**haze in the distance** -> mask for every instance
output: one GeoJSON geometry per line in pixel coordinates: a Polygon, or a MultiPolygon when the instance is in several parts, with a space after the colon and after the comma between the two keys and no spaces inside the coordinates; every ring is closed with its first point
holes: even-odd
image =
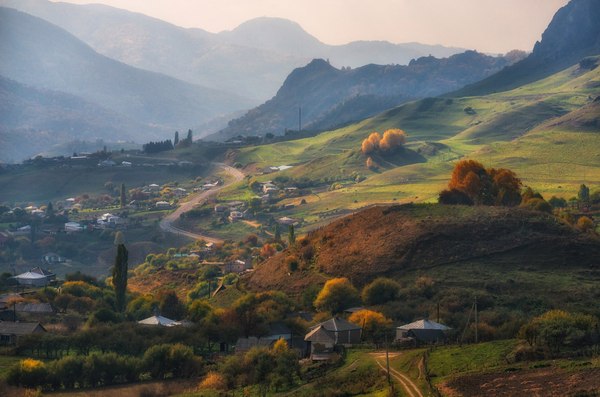
{"type": "Polygon", "coordinates": [[[513,49],[530,51],[557,10],[568,2],[567,0],[344,0],[120,0],[66,0],[67,2],[81,4],[100,3],[141,13],[184,27],[197,27],[213,32],[229,30],[250,19],[263,16],[286,18],[297,22],[308,32],[327,44],[343,44],[357,40],[385,40],[396,43],[417,42],[473,49],[484,52],[503,53],[513,49]]]}

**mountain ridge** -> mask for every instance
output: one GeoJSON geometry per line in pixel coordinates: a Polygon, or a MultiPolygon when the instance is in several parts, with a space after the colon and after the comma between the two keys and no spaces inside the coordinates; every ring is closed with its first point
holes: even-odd
{"type": "Polygon", "coordinates": [[[225,139],[239,135],[263,135],[267,133],[282,135],[286,129],[298,129],[298,107],[302,107],[302,124],[306,130],[324,130],[346,123],[366,118],[412,99],[438,95],[487,76],[507,65],[508,61],[501,57],[492,57],[472,51],[468,51],[445,58],[423,57],[412,61],[407,65],[387,65],[383,66],[371,64],[355,69],[347,68],[337,69],[324,59],[315,59],[305,66],[291,71],[274,98],[251,110],[243,117],[230,121],[228,127],[208,137],[215,139],[225,139]],[[363,99],[359,106],[352,106],[351,102],[359,98],[363,99]]]}
{"type": "Polygon", "coordinates": [[[384,64],[407,64],[411,59],[426,55],[447,56],[464,51],[461,49],[434,45],[355,42],[346,45],[334,46],[322,43],[306,32],[295,22],[278,18],[258,18],[246,22],[231,31],[211,33],[198,28],[186,29],[140,14],[105,6],[55,3],[44,0],[1,0],[0,4],[19,9],[44,19],[67,30],[102,54],[134,66],[172,76],[189,82],[227,91],[236,90],[240,95],[251,98],[258,104],[272,97],[290,71],[307,63],[314,58],[328,58],[338,67],[346,66],[357,67],[373,62],[384,64]],[[296,41],[278,46],[266,46],[259,41],[248,42],[250,36],[259,36],[265,38],[264,32],[272,24],[280,24],[283,28],[268,35],[266,43],[272,43],[287,35],[290,29],[300,29],[306,35],[296,35],[296,41]],[[313,51],[306,51],[303,47],[311,47],[313,51]]]}

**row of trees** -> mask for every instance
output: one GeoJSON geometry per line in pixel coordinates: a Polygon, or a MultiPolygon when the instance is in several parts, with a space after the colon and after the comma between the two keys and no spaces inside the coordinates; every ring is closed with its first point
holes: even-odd
{"type": "Polygon", "coordinates": [[[157,153],[170,150],[173,150],[174,148],[173,142],[169,139],[166,140],[153,142],[155,141],[153,141],[149,142],[143,145],[143,151],[146,153],[157,153]]]}
{"type": "Polygon", "coordinates": [[[121,355],[114,352],[104,353],[94,353],[86,356],[72,355],[47,363],[32,359],[26,359],[11,367],[6,378],[9,384],[27,387],[40,387],[44,390],[54,390],[104,386],[123,383],[133,382],[149,378],[159,380],[170,378],[189,377],[201,375],[204,368],[202,360],[194,355],[191,348],[180,344],[159,344],[151,347],[140,357],[121,355]]]}

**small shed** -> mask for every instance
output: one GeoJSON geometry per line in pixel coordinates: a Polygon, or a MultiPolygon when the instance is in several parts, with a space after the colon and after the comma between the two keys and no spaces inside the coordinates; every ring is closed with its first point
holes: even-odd
{"type": "Polygon", "coordinates": [[[45,328],[38,322],[24,323],[26,322],[0,322],[0,345],[12,345],[16,343],[18,338],[23,336],[38,333],[43,333],[47,332],[45,328]]]}

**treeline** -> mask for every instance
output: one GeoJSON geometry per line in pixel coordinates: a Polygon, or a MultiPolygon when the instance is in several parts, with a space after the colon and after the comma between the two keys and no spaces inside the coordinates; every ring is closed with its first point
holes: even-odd
{"type": "Polygon", "coordinates": [[[134,382],[144,379],[151,379],[160,380],[170,378],[186,378],[201,375],[204,371],[204,365],[202,359],[194,355],[192,349],[181,344],[162,344],[149,347],[141,357],[121,355],[114,352],[104,353],[95,353],[85,356],[81,355],[67,356],[55,361],[47,363],[33,359],[22,360],[8,371],[6,379],[9,384],[27,387],[38,387],[48,391],[54,390],[95,387],[134,382]]]}
{"type": "Polygon", "coordinates": [[[174,148],[173,143],[170,139],[166,139],[168,140],[153,142],[149,142],[143,145],[143,151],[146,153],[156,153],[171,150],[175,149],[174,148]]]}

